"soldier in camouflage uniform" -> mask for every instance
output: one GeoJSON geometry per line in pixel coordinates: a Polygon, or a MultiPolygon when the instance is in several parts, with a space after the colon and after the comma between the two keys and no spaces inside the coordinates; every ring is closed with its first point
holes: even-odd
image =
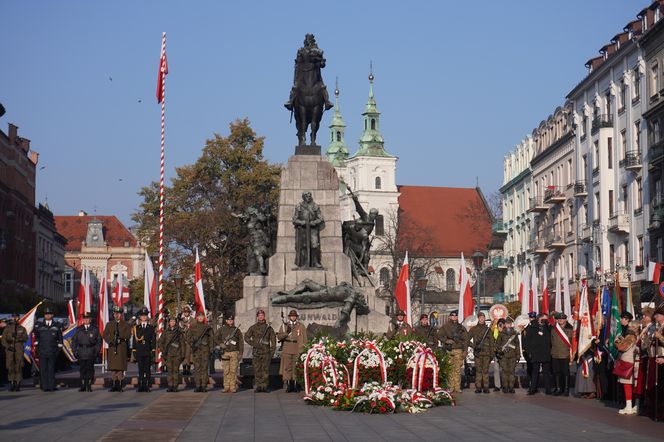
{"type": "Polygon", "coordinates": [[[276,349],[276,335],[274,329],[265,321],[265,312],[262,310],[257,310],[257,322],[251,326],[245,335],[245,342],[252,347],[252,365],[254,370],[255,382],[255,392],[268,392],[269,378],[269,366],[276,349]]]}
{"type": "Polygon", "coordinates": [[[434,349],[438,347],[438,332],[434,326],[429,324],[429,316],[426,314],[422,314],[420,317],[420,323],[414,329],[414,333],[419,337],[424,339],[427,344],[430,348],[434,349]]]}
{"type": "Polygon", "coordinates": [[[182,360],[184,341],[184,335],[179,328],[177,318],[172,315],[168,320],[168,326],[159,339],[158,346],[161,352],[166,365],[167,371],[168,392],[177,392],[179,383],[179,367],[182,360]]]}
{"type": "Polygon", "coordinates": [[[450,312],[448,322],[441,327],[438,333],[440,341],[441,341],[450,358],[451,368],[449,383],[449,387],[452,392],[461,392],[461,371],[463,368],[468,346],[468,334],[464,327],[458,321],[458,310],[450,312]]]}
{"type": "Polygon", "coordinates": [[[10,324],[6,326],[2,335],[2,344],[6,353],[6,366],[8,373],[8,379],[10,383],[10,391],[20,391],[20,384],[22,380],[22,373],[24,362],[24,345],[28,339],[28,335],[26,329],[18,323],[20,316],[16,311],[12,315],[12,320],[10,324]]]}
{"type": "Polygon", "coordinates": [[[478,312],[478,324],[470,329],[469,335],[473,342],[474,356],[474,361],[476,372],[476,377],[475,384],[476,388],[475,393],[490,393],[489,386],[489,367],[494,354],[494,340],[491,334],[490,326],[486,324],[486,318],[484,313],[478,312]]]}
{"type": "Polygon", "coordinates": [[[207,386],[209,379],[209,367],[210,355],[214,348],[214,331],[205,321],[206,319],[204,311],[198,311],[196,317],[196,322],[190,328],[189,342],[192,350],[192,357],[194,364],[194,372],[195,392],[207,392],[207,386]]]}
{"type": "Polygon", "coordinates": [[[190,327],[195,322],[193,317],[191,315],[191,308],[187,305],[185,305],[182,310],[182,315],[180,319],[180,328],[184,338],[184,342],[182,368],[182,375],[191,375],[192,353],[190,343],[190,327]]]}
{"type": "MultiPolygon", "coordinates": [[[[515,371],[517,364],[520,359],[521,355],[518,333],[513,327],[513,320],[509,318],[505,320],[505,326],[498,336],[496,343],[496,348],[495,352],[502,372],[501,384],[503,393],[515,393],[514,387],[515,381],[515,371]]],[[[504,320],[500,318],[499,322],[504,320]]]]}
{"type": "Polygon", "coordinates": [[[412,327],[405,321],[406,313],[399,309],[396,313],[396,319],[391,321],[389,325],[388,330],[385,334],[386,339],[392,339],[398,336],[406,336],[413,333],[412,327]]]}
{"type": "Polygon", "coordinates": [[[236,393],[237,389],[237,376],[239,365],[244,349],[243,334],[235,324],[233,315],[227,315],[224,319],[224,323],[216,333],[215,340],[219,345],[221,349],[221,357],[223,373],[224,392],[236,393]]]}

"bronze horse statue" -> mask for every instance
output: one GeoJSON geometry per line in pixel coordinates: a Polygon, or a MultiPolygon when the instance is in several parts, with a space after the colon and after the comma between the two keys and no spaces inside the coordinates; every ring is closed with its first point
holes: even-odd
{"type": "Polygon", "coordinates": [[[321,75],[321,69],[325,67],[326,60],[323,56],[323,51],[318,48],[313,34],[306,34],[304,42],[304,46],[298,50],[295,62],[294,82],[289,99],[285,104],[286,109],[291,110],[291,119],[294,112],[296,122],[298,142],[300,146],[306,145],[306,136],[307,128],[311,127],[310,142],[312,146],[316,145],[316,136],[324,110],[332,109],[333,105],[329,100],[329,96],[321,75]]]}

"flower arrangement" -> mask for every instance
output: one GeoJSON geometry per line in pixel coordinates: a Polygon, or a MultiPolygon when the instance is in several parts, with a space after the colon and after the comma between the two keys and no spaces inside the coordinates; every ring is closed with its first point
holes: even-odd
{"type": "Polygon", "coordinates": [[[370,336],[356,336],[349,339],[338,341],[328,337],[319,337],[309,342],[300,357],[296,373],[299,382],[305,386],[305,400],[309,403],[341,410],[382,414],[398,412],[420,412],[435,406],[456,404],[453,396],[440,386],[446,385],[449,364],[446,357],[436,349],[432,349],[415,337],[403,337],[397,340],[377,340],[370,336]]]}

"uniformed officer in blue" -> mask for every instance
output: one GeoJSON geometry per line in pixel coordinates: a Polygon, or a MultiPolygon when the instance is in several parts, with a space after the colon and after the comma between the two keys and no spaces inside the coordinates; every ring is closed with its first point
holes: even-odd
{"type": "Polygon", "coordinates": [[[95,375],[94,364],[95,360],[101,349],[102,339],[97,327],[91,323],[93,316],[90,312],[86,312],[83,316],[83,323],[75,330],[72,340],[72,346],[74,354],[78,361],[81,380],[80,392],[91,392],[91,386],[95,375]]]}
{"type": "Polygon", "coordinates": [[[39,361],[40,375],[40,388],[44,391],[53,391],[57,390],[55,383],[55,366],[58,355],[63,346],[63,340],[61,324],[53,320],[54,313],[51,307],[47,306],[44,310],[44,319],[36,324],[34,330],[34,341],[39,361]]]}

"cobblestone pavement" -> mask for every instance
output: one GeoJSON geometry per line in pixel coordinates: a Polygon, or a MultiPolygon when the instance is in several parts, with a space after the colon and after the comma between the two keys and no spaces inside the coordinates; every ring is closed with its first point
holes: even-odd
{"type": "Polygon", "coordinates": [[[255,394],[249,389],[233,395],[221,393],[218,388],[205,394],[184,391],[171,395],[161,389],[145,394],[129,389],[123,393],[110,393],[97,386],[92,393],[79,393],[75,388],[65,388],[53,393],[45,393],[33,388],[27,388],[18,393],[0,392],[0,441],[24,440],[37,441],[82,440],[158,440],[199,441],[203,440],[338,441],[397,440],[402,441],[456,439],[467,441],[480,440],[514,441],[527,440],[634,440],[661,440],[664,425],[642,417],[617,415],[617,410],[596,401],[538,395],[530,398],[522,389],[515,395],[492,394],[476,395],[467,390],[460,396],[457,407],[439,407],[420,414],[370,415],[341,412],[305,404],[297,394],[287,394],[282,390],[266,394],[255,394]]]}

